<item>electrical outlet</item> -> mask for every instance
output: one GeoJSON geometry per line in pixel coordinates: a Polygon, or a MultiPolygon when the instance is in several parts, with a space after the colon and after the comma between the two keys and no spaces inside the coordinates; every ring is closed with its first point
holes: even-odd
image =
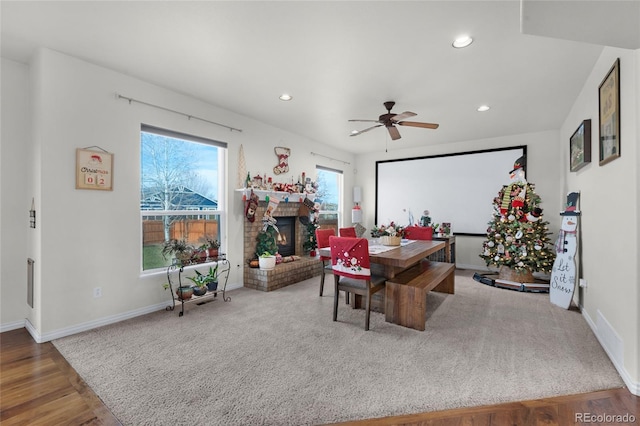
{"type": "Polygon", "coordinates": [[[102,291],[101,287],[95,287],[93,292],[94,298],[98,298],[102,297],[102,291]]]}
{"type": "Polygon", "coordinates": [[[582,278],[580,278],[579,281],[579,286],[583,288],[586,288],[587,286],[587,280],[582,278]]]}

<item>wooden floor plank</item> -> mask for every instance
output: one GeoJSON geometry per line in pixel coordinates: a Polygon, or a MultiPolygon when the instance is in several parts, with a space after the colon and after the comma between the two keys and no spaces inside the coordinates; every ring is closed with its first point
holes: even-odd
{"type": "MultiPolygon", "coordinates": [[[[54,347],[51,343],[36,344],[24,328],[0,334],[0,422],[2,426],[25,425],[31,426],[59,424],[122,426],[118,420],[54,347]]],[[[631,394],[625,387],[582,394],[465,408],[346,422],[334,424],[345,426],[436,426],[577,425],[576,415],[586,413],[593,416],[604,415],[630,415],[635,417],[636,424],[640,423],[640,397],[631,394]]]]}

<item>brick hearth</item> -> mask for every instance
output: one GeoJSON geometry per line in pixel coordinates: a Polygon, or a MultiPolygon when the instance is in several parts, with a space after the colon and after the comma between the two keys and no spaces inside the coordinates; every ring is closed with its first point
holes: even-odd
{"type": "MultiPolygon", "coordinates": [[[[312,258],[303,253],[303,241],[306,235],[305,227],[297,219],[295,253],[302,258],[296,261],[278,264],[274,270],[268,271],[263,271],[257,268],[248,267],[248,261],[254,257],[258,234],[262,229],[262,218],[266,209],[267,203],[261,200],[255,215],[255,221],[252,223],[244,219],[244,253],[245,261],[243,277],[244,287],[265,291],[274,290],[320,275],[322,266],[318,258],[312,258]]],[[[300,206],[300,202],[287,202],[281,201],[273,214],[274,218],[290,216],[297,217],[300,206]]]]}
{"type": "Polygon", "coordinates": [[[274,270],[265,271],[257,268],[253,268],[245,267],[244,282],[244,287],[265,291],[271,291],[320,275],[321,271],[321,262],[316,258],[311,258],[307,256],[293,262],[277,264],[274,270]]]}

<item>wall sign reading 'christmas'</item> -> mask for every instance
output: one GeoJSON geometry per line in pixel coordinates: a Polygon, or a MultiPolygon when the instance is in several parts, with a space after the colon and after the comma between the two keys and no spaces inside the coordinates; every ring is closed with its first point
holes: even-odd
{"type": "Polygon", "coordinates": [[[569,309],[573,296],[577,279],[575,255],[577,251],[578,240],[577,236],[578,222],[581,213],[578,209],[578,205],[579,193],[573,192],[567,195],[567,206],[564,212],[560,213],[562,217],[562,224],[556,244],[556,258],[553,265],[550,286],[550,301],[554,304],[564,308],[569,309]]]}
{"type": "Polygon", "coordinates": [[[78,148],[76,151],[76,189],[112,190],[113,154],[103,151],[95,151],[88,149],[82,149],[78,148]]]}

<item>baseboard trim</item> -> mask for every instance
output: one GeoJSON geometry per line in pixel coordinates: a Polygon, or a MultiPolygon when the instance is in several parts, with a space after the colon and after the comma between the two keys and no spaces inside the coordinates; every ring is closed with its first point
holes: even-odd
{"type": "Polygon", "coordinates": [[[9,323],[0,325],[0,333],[1,333],[18,329],[23,328],[26,326],[26,320],[18,320],[20,321],[16,321],[9,323]]]}
{"type": "MultiPolygon", "coordinates": [[[[582,314],[586,321],[609,358],[620,375],[625,384],[631,393],[637,396],[640,396],[640,383],[633,380],[623,365],[623,359],[618,359],[624,355],[617,355],[618,351],[608,347],[607,340],[611,340],[603,337],[596,323],[591,318],[586,310],[582,308],[582,314]]],[[[603,315],[602,318],[606,321],[603,315]]]]}
{"type": "MultiPolygon", "coordinates": [[[[125,320],[148,314],[157,311],[166,309],[168,304],[166,301],[157,304],[105,317],[46,333],[40,334],[32,324],[27,320],[21,322],[18,328],[25,327],[29,332],[37,343],[42,343],[68,336],[125,320]]],[[[232,284],[227,286],[226,291],[242,288],[242,284],[232,284]]]]}
{"type": "Polygon", "coordinates": [[[72,335],[107,325],[113,324],[118,322],[154,312],[166,309],[167,303],[163,302],[161,303],[114,315],[101,318],[54,331],[41,334],[27,321],[26,327],[36,342],[41,343],[72,335]]]}

